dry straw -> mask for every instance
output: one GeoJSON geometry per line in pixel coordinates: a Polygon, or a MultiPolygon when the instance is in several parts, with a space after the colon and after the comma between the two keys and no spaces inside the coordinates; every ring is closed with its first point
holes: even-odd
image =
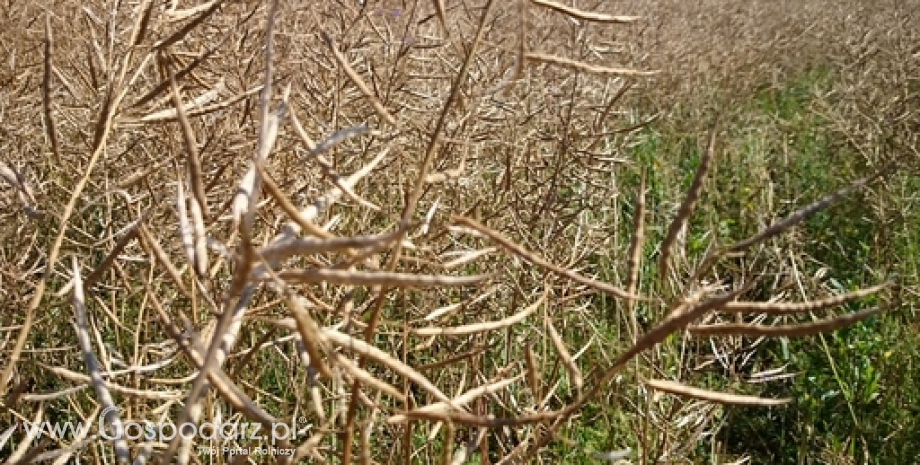
{"type": "MultiPolygon", "coordinates": [[[[41,74],[41,85],[20,101],[35,101],[37,150],[55,160],[25,171],[24,164],[0,161],[0,176],[25,210],[23,250],[9,252],[17,320],[3,326],[1,389],[10,418],[44,420],[47,401],[69,405],[75,415],[119,406],[126,418],[167,419],[175,424],[225,421],[298,427],[298,438],[277,439],[275,447],[294,449],[294,456],[273,456],[277,462],[407,463],[416,461],[526,463],[539,457],[588,404],[607,405],[615,398],[623,416],[636,423],[636,457],[652,461],[659,406],[650,389],[709,404],[776,406],[786,401],[704,389],[686,366],[686,347],[706,338],[806,336],[838,329],[877,314],[887,304],[804,323],[793,318],[857,303],[889,289],[890,283],[801,303],[748,301],[766,272],[737,273],[733,283],[708,287],[703,280],[726,282],[729,258],[743,260],[809,217],[895,171],[892,164],[774,223],[696,263],[677,244],[705,200],[706,178],[715,171],[718,130],[711,130],[691,184],[658,244],[652,244],[656,208],[650,172],[620,152],[651,119],[622,120],[634,90],[659,72],[647,71],[610,45],[634,34],[639,17],[581,9],[548,0],[509,2],[367,2],[294,8],[285,2],[208,2],[184,9],[147,0],[136,4],[66,6],[45,17],[39,72],[11,60],[19,85],[41,74]],[[75,325],[59,348],[35,347],[62,307],[53,300],[69,294],[75,325]],[[31,392],[28,377],[59,380],[68,383],[48,392],[31,392]],[[631,178],[638,184],[629,221],[619,213],[631,178]],[[79,25],[72,36],[51,32],[63,20],[79,25]],[[647,272],[650,246],[657,246],[657,274],[647,272]],[[679,359],[677,371],[662,365],[679,359]]],[[[166,442],[71,438],[55,444],[27,439],[12,449],[7,429],[0,433],[0,448],[17,460],[196,463],[196,445],[253,446],[264,443],[174,438],[166,442]]],[[[598,453],[599,460],[619,460],[633,450],[598,453]]],[[[244,463],[248,457],[214,456],[214,463],[244,463]]],[[[108,410],[109,425],[124,421],[108,410]]]]}

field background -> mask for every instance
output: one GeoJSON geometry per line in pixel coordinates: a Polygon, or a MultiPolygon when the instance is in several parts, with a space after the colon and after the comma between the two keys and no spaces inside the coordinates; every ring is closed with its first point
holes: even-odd
{"type": "MultiPolygon", "coordinates": [[[[920,254],[920,0],[736,0],[577,2],[516,2],[444,1],[280,2],[275,12],[270,2],[8,1],[0,10],[0,460],[111,463],[121,445],[75,437],[30,440],[15,426],[25,421],[93,421],[107,405],[118,405],[122,421],[284,421],[298,424],[297,457],[306,463],[653,463],[902,464],[915,462],[920,445],[920,329],[917,318],[920,254]],[[464,410],[439,407],[407,422],[397,416],[445,399],[464,410]],[[201,365],[212,372],[209,389],[191,397],[201,365]],[[738,323],[727,335],[707,336],[701,326],[738,323]],[[765,303],[735,312],[726,301],[765,303]],[[261,146],[266,152],[261,171],[251,168],[261,146]],[[212,339],[219,360],[205,360],[212,339]]],[[[130,457],[173,457],[165,444],[127,441],[130,457]]],[[[202,455],[186,443],[173,460],[230,464],[232,457],[202,455]]],[[[258,441],[197,440],[197,446],[253,446],[258,441]]]]}

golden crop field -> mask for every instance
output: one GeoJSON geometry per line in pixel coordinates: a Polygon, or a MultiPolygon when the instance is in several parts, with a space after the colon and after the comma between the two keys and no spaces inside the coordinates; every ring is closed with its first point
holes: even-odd
{"type": "Polygon", "coordinates": [[[920,445],[920,326],[916,317],[920,255],[920,151],[920,0],[495,1],[491,0],[241,1],[4,1],[0,8],[0,458],[11,463],[563,463],[834,463],[911,463],[920,445]]]}

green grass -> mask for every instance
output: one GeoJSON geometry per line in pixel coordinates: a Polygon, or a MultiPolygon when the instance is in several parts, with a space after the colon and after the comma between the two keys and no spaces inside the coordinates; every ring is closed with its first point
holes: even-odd
{"type": "MultiPolygon", "coordinates": [[[[716,439],[727,457],[751,456],[753,463],[797,464],[802,463],[910,463],[920,447],[920,377],[914,376],[920,344],[920,329],[914,317],[915,302],[907,296],[885,314],[823,337],[773,341],[761,344],[742,370],[747,374],[788,364],[787,373],[799,373],[795,378],[754,385],[704,374],[690,376],[701,387],[773,397],[793,397],[792,405],[776,408],[727,408],[717,416],[725,421],[716,439]]],[[[716,169],[690,223],[687,252],[691,260],[701,259],[711,241],[722,246],[746,237],[762,227],[872,171],[827,118],[816,110],[819,96],[834,84],[835,75],[823,68],[802,75],[780,87],[761,90],[723,116],[716,169]]],[[[898,193],[917,187],[917,179],[901,175],[873,194],[857,193],[800,225],[791,239],[778,239],[810,289],[819,281],[832,293],[841,293],[876,284],[891,276],[900,276],[902,286],[917,285],[917,239],[920,223],[915,201],[898,193]],[[885,215],[894,210],[903,213],[896,219],[885,215]],[[823,269],[820,281],[810,278],[823,269]]],[[[706,135],[699,130],[701,109],[685,107],[675,118],[659,120],[643,130],[631,150],[637,167],[620,182],[634,190],[642,170],[647,173],[649,224],[647,244],[659,241],[670,218],[666,206],[690,185],[706,135]]],[[[602,421],[618,408],[612,405],[593,412],[590,408],[565,436],[579,447],[556,446],[556,454],[571,463],[591,463],[580,451],[622,448],[639,432],[621,430],[638,425],[636,418],[602,421]]],[[[680,365],[678,358],[666,356],[679,350],[673,343],[657,360],[660,370],[673,373],[680,365]]],[[[699,463],[720,463],[707,441],[701,440],[694,454],[699,463]]],[[[652,276],[657,252],[646,246],[642,276],[652,276]]],[[[598,330],[611,332],[606,340],[615,348],[624,328],[599,326],[598,330]]],[[[872,297],[845,309],[854,312],[881,303],[872,297]]],[[[768,278],[754,292],[767,297],[775,293],[768,278]]],[[[622,215],[632,218],[632,202],[622,204],[622,215]]],[[[800,300],[800,294],[791,285],[787,300],[800,300]]],[[[622,223],[620,233],[629,235],[631,226],[622,223]]],[[[655,320],[640,310],[639,321],[655,320]]],[[[601,308],[609,304],[600,296],[596,302],[601,308]]]]}

